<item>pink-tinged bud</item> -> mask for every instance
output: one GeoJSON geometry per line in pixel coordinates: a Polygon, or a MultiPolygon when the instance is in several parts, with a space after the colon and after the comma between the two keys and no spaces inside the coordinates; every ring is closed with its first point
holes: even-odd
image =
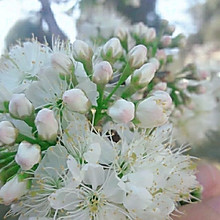
{"type": "Polygon", "coordinates": [[[155,91],[151,97],[147,98],[138,104],[136,111],[136,117],[139,121],[141,123],[137,124],[141,127],[146,128],[150,128],[157,127],[164,124],[168,121],[169,116],[171,112],[172,106],[172,100],[168,93],[161,91],[155,91]]]}
{"type": "Polygon", "coordinates": [[[17,137],[18,133],[17,129],[14,126],[11,122],[7,121],[1,121],[0,124],[0,146],[5,145],[10,145],[14,143],[17,137]]]}
{"type": "Polygon", "coordinates": [[[120,58],[123,52],[123,48],[122,47],[119,39],[117,38],[111,38],[110,40],[106,42],[102,49],[102,56],[105,58],[116,59],[120,58]]]}
{"type": "Polygon", "coordinates": [[[31,144],[25,141],[24,141],[19,144],[19,145],[17,153],[15,157],[15,160],[18,165],[20,165],[23,170],[28,170],[32,168],[35,164],[39,163],[39,162],[41,158],[41,149],[39,145],[35,144],[31,144]]]}
{"type": "Polygon", "coordinates": [[[19,181],[18,176],[15,176],[4,185],[2,187],[0,190],[0,203],[4,204],[5,205],[10,205],[13,201],[18,199],[22,196],[27,192],[27,180],[19,181]]]}
{"type": "Polygon", "coordinates": [[[51,59],[51,63],[52,67],[58,71],[62,76],[67,76],[71,74],[71,68],[73,68],[73,63],[71,59],[66,54],[59,52],[55,52],[57,53],[52,54],[51,59]]]}
{"type": "Polygon", "coordinates": [[[167,35],[164,35],[161,39],[162,46],[165,47],[170,46],[172,42],[172,37],[167,35]]]}
{"type": "Polygon", "coordinates": [[[80,40],[76,40],[73,44],[73,56],[76,61],[85,62],[90,62],[92,60],[93,52],[92,48],[86,43],[85,42],[80,40]]]}
{"type": "Polygon", "coordinates": [[[35,120],[35,124],[37,128],[38,134],[38,135],[42,140],[51,141],[55,141],[57,137],[58,131],[58,123],[56,119],[55,118],[53,111],[46,108],[40,110],[37,115],[35,120]]]}
{"type": "Polygon", "coordinates": [[[154,64],[150,63],[146,63],[138,69],[134,71],[134,72],[131,79],[131,83],[135,86],[139,88],[143,88],[147,86],[149,83],[154,77],[156,69],[154,64]]]}
{"type": "Polygon", "coordinates": [[[68,90],[64,92],[63,97],[63,103],[67,105],[68,108],[72,111],[78,112],[80,113],[84,113],[88,112],[91,106],[91,102],[90,101],[82,90],[80,89],[75,88],[75,89],[68,90]]]}
{"type": "Polygon", "coordinates": [[[112,67],[110,63],[106,61],[103,61],[99,63],[94,66],[93,78],[92,78],[94,83],[95,82],[97,84],[103,84],[103,85],[107,84],[112,77],[113,73],[112,67]]]}
{"type": "Polygon", "coordinates": [[[150,58],[149,61],[149,63],[151,63],[155,65],[156,72],[159,68],[160,66],[160,63],[158,59],[154,58],[150,58]]]}
{"type": "Polygon", "coordinates": [[[168,33],[171,34],[175,31],[175,26],[173,25],[168,25],[167,30],[168,33]]]}
{"type": "Polygon", "coordinates": [[[156,32],[155,28],[148,28],[145,39],[147,43],[152,42],[156,37],[156,32]]]}
{"type": "Polygon", "coordinates": [[[161,82],[157,83],[154,87],[154,90],[159,90],[166,91],[167,87],[167,83],[165,82],[161,82]]]}
{"type": "Polygon", "coordinates": [[[164,61],[165,62],[167,58],[165,51],[161,49],[162,50],[157,50],[156,57],[159,61],[164,61]]]}
{"type": "Polygon", "coordinates": [[[11,115],[17,118],[22,119],[26,118],[27,117],[32,115],[34,111],[34,108],[32,104],[25,96],[25,94],[13,94],[9,104],[9,111],[11,115]]]}
{"type": "Polygon", "coordinates": [[[207,88],[205,86],[201,85],[199,87],[198,85],[197,92],[199,94],[203,94],[207,92],[207,88]]]}
{"type": "Polygon", "coordinates": [[[117,27],[115,31],[115,34],[114,35],[122,41],[126,40],[128,35],[128,31],[127,28],[123,27],[117,27]]]}
{"type": "Polygon", "coordinates": [[[128,56],[128,61],[131,67],[136,69],[139,68],[146,62],[147,58],[147,48],[143,45],[138,45],[134,47],[129,51],[128,56]]]}
{"type": "Polygon", "coordinates": [[[201,81],[202,80],[209,78],[211,75],[211,73],[209,71],[205,70],[202,70],[198,71],[198,77],[201,81]]]}
{"type": "Polygon", "coordinates": [[[190,82],[186,79],[181,79],[177,82],[176,86],[178,86],[176,87],[182,90],[186,89],[188,87],[189,83],[190,82]]]}
{"type": "Polygon", "coordinates": [[[125,100],[123,99],[118,99],[108,110],[108,115],[112,118],[114,122],[119,123],[127,123],[134,119],[134,114],[135,108],[133,103],[125,100]]]}

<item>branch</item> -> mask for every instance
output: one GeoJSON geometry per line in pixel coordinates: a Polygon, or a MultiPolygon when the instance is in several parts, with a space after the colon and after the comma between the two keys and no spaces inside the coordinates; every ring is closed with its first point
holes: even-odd
{"type": "Polygon", "coordinates": [[[42,7],[41,11],[42,17],[46,22],[48,25],[50,33],[60,37],[60,39],[67,39],[66,35],[62,32],[57,24],[52,11],[50,5],[49,1],[47,0],[39,0],[41,3],[42,7]]]}

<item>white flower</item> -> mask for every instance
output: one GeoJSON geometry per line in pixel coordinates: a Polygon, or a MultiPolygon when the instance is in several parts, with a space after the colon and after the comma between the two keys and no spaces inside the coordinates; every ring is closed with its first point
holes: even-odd
{"type": "Polygon", "coordinates": [[[146,87],[149,83],[154,77],[156,69],[154,64],[150,63],[146,63],[148,64],[145,64],[138,69],[134,71],[134,72],[131,79],[131,83],[138,88],[141,88],[139,89],[146,87]]]}
{"type": "Polygon", "coordinates": [[[41,110],[40,110],[37,115],[35,120],[35,124],[37,128],[38,134],[39,137],[43,140],[52,141],[56,140],[58,132],[58,123],[56,119],[55,118],[53,111],[46,108],[45,108],[41,110]]]}
{"type": "Polygon", "coordinates": [[[4,205],[8,205],[12,203],[14,200],[18,199],[27,192],[27,180],[19,181],[19,180],[18,176],[14,176],[11,180],[9,180],[6,184],[1,187],[0,192],[0,203],[3,203],[4,205]]]}
{"type": "Polygon", "coordinates": [[[35,40],[32,40],[32,42],[26,42],[22,45],[17,45],[12,48],[9,53],[7,57],[3,59],[4,64],[0,71],[0,81],[9,91],[17,93],[23,92],[36,77],[42,68],[50,63],[51,49],[45,45],[41,44],[35,40]]]}
{"type": "Polygon", "coordinates": [[[114,35],[120,39],[122,41],[126,40],[128,36],[128,29],[125,27],[121,26],[117,26],[115,30],[114,35]]]}
{"type": "Polygon", "coordinates": [[[131,67],[135,69],[139,68],[144,64],[147,59],[147,48],[143,45],[138,45],[134,47],[129,51],[128,56],[128,61],[131,67]]]}
{"type": "Polygon", "coordinates": [[[91,104],[89,100],[86,96],[84,92],[80,89],[75,88],[75,89],[68,90],[64,92],[62,99],[63,99],[63,103],[67,105],[70,110],[81,113],[87,113],[91,106],[91,104]]]}
{"type": "Polygon", "coordinates": [[[57,190],[48,198],[51,206],[59,213],[61,213],[63,209],[69,219],[80,219],[87,220],[92,219],[96,220],[101,219],[107,219],[110,217],[107,215],[112,214],[111,219],[114,215],[114,219],[121,219],[125,220],[128,215],[125,209],[121,208],[120,205],[122,203],[122,199],[125,193],[120,188],[117,184],[119,183],[119,179],[115,173],[110,171],[106,173],[105,169],[101,165],[87,164],[81,167],[81,169],[79,165],[73,157],[69,156],[68,158],[69,162],[68,161],[69,174],[66,181],[67,185],[57,190]],[[76,184],[76,179],[80,180],[76,184]],[[79,170],[76,172],[71,172],[75,170],[79,170]],[[79,176],[77,178],[77,172],[79,176]],[[81,174],[82,178],[79,177],[81,174]],[[90,184],[91,188],[89,186],[90,184]]]}
{"type": "Polygon", "coordinates": [[[5,145],[9,145],[14,143],[17,137],[18,132],[17,131],[17,130],[11,122],[7,121],[1,121],[0,124],[0,146],[5,145]]]}
{"type": "Polygon", "coordinates": [[[15,157],[15,161],[20,165],[23,170],[28,170],[32,168],[35,164],[39,163],[39,162],[41,158],[41,149],[39,145],[35,144],[31,144],[25,141],[22,141],[19,145],[17,153],[15,157]]]}
{"type": "Polygon", "coordinates": [[[165,51],[162,49],[158,50],[157,49],[156,58],[160,61],[161,61],[165,62],[167,58],[165,51]]]}
{"type": "Polygon", "coordinates": [[[134,119],[134,104],[131,102],[127,101],[123,99],[119,99],[110,107],[109,107],[108,111],[108,115],[112,118],[114,122],[119,123],[127,123],[134,119]]]}
{"type": "Polygon", "coordinates": [[[13,94],[11,99],[9,103],[9,111],[11,115],[17,118],[23,119],[24,118],[32,115],[34,111],[34,108],[32,104],[25,96],[25,94],[13,94]]]}
{"type": "Polygon", "coordinates": [[[91,47],[85,42],[80,40],[76,40],[75,42],[74,40],[73,47],[73,56],[75,60],[82,62],[86,62],[91,61],[93,55],[93,51],[91,47]]]}
{"type": "Polygon", "coordinates": [[[111,38],[110,40],[106,42],[102,49],[102,56],[107,58],[116,59],[120,58],[122,54],[123,50],[123,49],[120,42],[118,38],[111,38]]]}
{"type": "Polygon", "coordinates": [[[136,110],[136,116],[137,118],[140,122],[139,126],[141,127],[148,128],[156,127],[165,124],[168,120],[168,118],[171,112],[172,102],[172,100],[168,93],[161,91],[157,91],[153,93],[151,97],[147,98],[139,103],[136,110]]]}
{"type": "Polygon", "coordinates": [[[99,63],[94,66],[94,70],[92,80],[93,78],[93,82],[95,82],[97,84],[103,84],[103,85],[107,84],[112,77],[113,73],[112,67],[110,63],[106,61],[103,61],[99,63]]]}

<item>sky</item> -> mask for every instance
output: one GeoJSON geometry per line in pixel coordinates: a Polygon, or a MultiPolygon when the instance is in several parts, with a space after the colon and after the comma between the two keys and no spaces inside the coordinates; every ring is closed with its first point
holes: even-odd
{"type": "MultiPolygon", "coordinates": [[[[39,11],[41,5],[38,0],[1,0],[0,3],[0,53],[4,52],[3,51],[4,45],[4,39],[7,34],[9,30],[15,23],[19,19],[25,18],[27,14],[31,11],[39,11]]],[[[176,34],[183,33],[187,35],[195,30],[192,20],[190,16],[187,12],[187,10],[190,4],[195,1],[205,1],[203,0],[158,0],[156,11],[160,14],[162,18],[169,20],[172,24],[176,25],[176,34]],[[185,28],[187,25],[187,29],[185,28]]],[[[57,22],[60,27],[66,34],[72,42],[76,36],[76,30],[75,21],[80,14],[79,10],[74,11],[74,19],[64,13],[68,9],[74,4],[75,4],[75,0],[71,0],[68,4],[52,4],[51,7],[54,13],[57,22]]]]}

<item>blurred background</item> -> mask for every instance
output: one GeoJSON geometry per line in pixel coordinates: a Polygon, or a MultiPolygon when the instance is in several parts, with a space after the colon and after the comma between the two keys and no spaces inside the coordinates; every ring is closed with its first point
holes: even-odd
{"type": "MultiPolygon", "coordinates": [[[[88,35],[94,36],[101,30],[108,36],[108,30],[116,28],[121,25],[132,24],[138,22],[143,22],[147,25],[153,27],[158,31],[161,23],[165,18],[171,24],[176,27],[175,34],[183,33],[186,37],[186,46],[180,53],[180,58],[179,62],[186,64],[191,62],[204,66],[208,70],[220,75],[220,0],[185,0],[183,1],[169,0],[80,0],[0,0],[0,54],[4,53],[12,46],[21,41],[35,37],[42,43],[47,42],[50,46],[52,43],[52,36],[59,36],[60,39],[73,41],[77,38],[84,39],[88,38],[88,35]],[[98,23],[97,27],[93,24],[98,23]]],[[[193,149],[191,153],[203,158],[214,161],[220,161],[219,130],[207,132],[207,140],[198,148],[193,149]]],[[[0,219],[2,219],[6,211],[5,207],[0,207],[0,219]]]]}

